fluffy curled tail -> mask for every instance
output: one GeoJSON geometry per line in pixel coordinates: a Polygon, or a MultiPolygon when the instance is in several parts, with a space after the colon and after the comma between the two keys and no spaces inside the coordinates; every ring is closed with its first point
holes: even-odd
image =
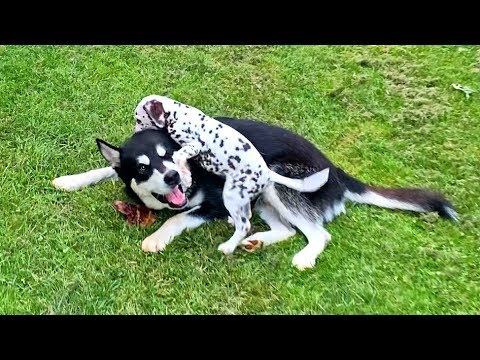
{"type": "Polygon", "coordinates": [[[369,204],[392,209],[397,209],[414,211],[419,212],[437,212],[441,217],[458,221],[458,215],[453,206],[441,193],[415,188],[385,188],[366,185],[340,170],[341,178],[342,176],[348,191],[345,192],[345,197],[350,200],[359,203],[369,204]]]}

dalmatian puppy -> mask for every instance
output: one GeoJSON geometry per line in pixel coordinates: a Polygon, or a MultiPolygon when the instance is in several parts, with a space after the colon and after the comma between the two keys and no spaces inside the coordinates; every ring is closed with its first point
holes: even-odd
{"type": "Polygon", "coordinates": [[[235,229],[234,233],[230,239],[219,246],[217,250],[230,255],[250,231],[251,203],[262,193],[275,183],[281,184],[301,192],[315,192],[327,182],[329,174],[329,167],[303,179],[295,179],[284,177],[269,169],[263,157],[247,138],[232,128],[206,115],[200,110],[164,96],[150,95],[143,98],[135,109],[135,131],[139,131],[149,128],[156,128],[165,129],[173,140],[182,147],[173,154],[173,161],[181,169],[180,176],[183,184],[188,188],[191,184],[191,176],[186,164],[188,159],[193,158],[206,170],[217,175],[225,177],[225,184],[222,193],[224,204],[229,213],[235,229]]]}

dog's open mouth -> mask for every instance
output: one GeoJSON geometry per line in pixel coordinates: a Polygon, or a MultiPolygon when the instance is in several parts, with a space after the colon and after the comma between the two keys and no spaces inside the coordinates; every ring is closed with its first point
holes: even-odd
{"type": "Polygon", "coordinates": [[[181,185],[176,185],[171,191],[171,192],[165,195],[161,195],[156,193],[153,194],[156,199],[164,203],[168,203],[172,208],[181,208],[185,206],[187,204],[188,200],[184,193],[182,188],[181,185]]]}

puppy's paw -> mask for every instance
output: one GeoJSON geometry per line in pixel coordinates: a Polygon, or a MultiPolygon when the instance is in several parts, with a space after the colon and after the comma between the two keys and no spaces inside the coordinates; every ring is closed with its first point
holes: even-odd
{"type": "Polygon", "coordinates": [[[226,255],[234,254],[232,253],[235,251],[236,245],[231,243],[228,243],[228,241],[223,243],[218,246],[218,250],[226,255]]]}
{"type": "Polygon", "coordinates": [[[173,153],[172,158],[173,162],[178,166],[180,167],[180,168],[185,166],[186,162],[186,158],[184,156],[180,155],[178,151],[177,151],[173,153]]]}
{"type": "Polygon", "coordinates": [[[180,177],[182,184],[185,188],[186,189],[192,186],[192,177],[191,173],[186,166],[182,168],[180,168],[180,177]]]}

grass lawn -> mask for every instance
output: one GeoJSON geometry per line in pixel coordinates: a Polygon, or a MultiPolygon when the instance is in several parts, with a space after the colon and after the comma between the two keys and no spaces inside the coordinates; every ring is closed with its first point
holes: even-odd
{"type": "MultiPolygon", "coordinates": [[[[0,54],[0,286],[0,314],[406,314],[480,314],[480,203],[480,92],[468,97],[451,86],[454,82],[480,91],[480,47],[429,46],[409,47],[274,46],[235,47],[53,46],[0,46],[0,54]],[[435,217],[348,203],[347,212],[326,227],[333,238],[311,271],[300,272],[291,265],[291,259],[306,243],[302,234],[252,255],[239,250],[229,259],[215,249],[233,232],[225,222],[216,222],[180,236],[162,254],[143,254],[139,243],[174,212],[165,211],[150,229],[131,228],[111,207],[115,199],[126,199],[120,182],[109,182],[77,192],[65,193],[52,188],[51,180],[56,177],[106,165],[95,145],[96,136],[118,145],[131,135],[133,127],[133,109],[143,96],[153,93],[164,94],[195,106],[209,114],[249,117],[289,128],[311,140],[337,165],[366,182],[388,186],[422,186],[443,191],[456,206],[461,218],[458,224],[435,217]]],[[[256,216],[252,222],[258,230],[265,226],[256,216]]]]}

